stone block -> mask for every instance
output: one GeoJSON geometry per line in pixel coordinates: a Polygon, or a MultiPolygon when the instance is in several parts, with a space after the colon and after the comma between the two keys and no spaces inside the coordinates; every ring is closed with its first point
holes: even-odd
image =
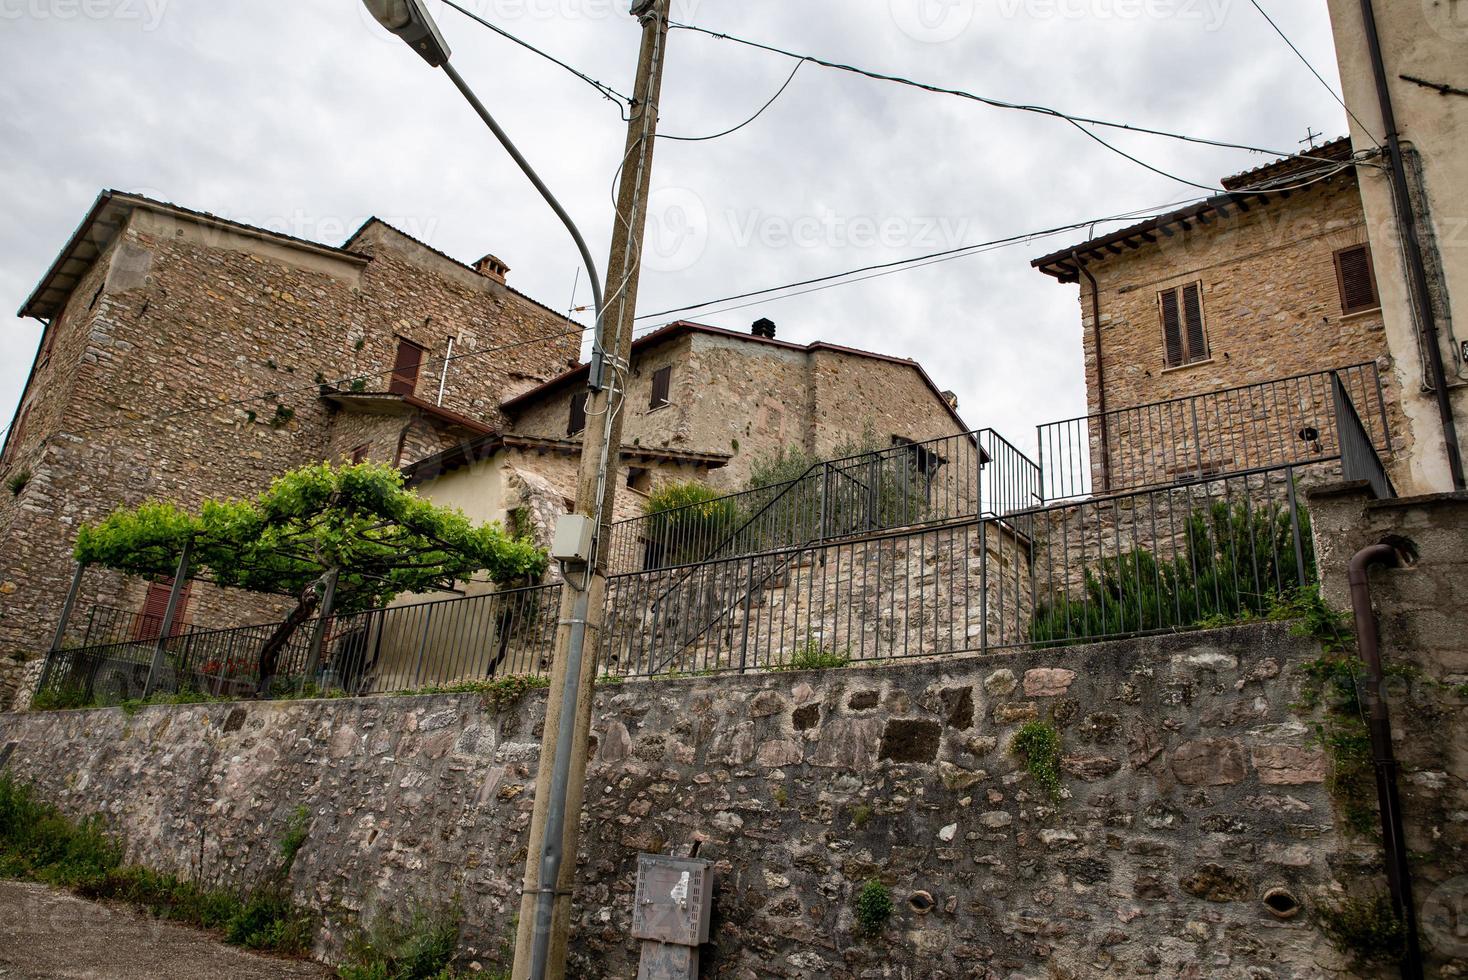
{"type": "Polygon", "coordinates": [[[1244,745],[1235,739],[1208,738],[1183,743],[1172,752],[1171,763],[1172,770],[1179,782],[1189,785],[1204,786],[1228,785],[1240,782],[1246,774],[1246,758],[1244,745]]]}

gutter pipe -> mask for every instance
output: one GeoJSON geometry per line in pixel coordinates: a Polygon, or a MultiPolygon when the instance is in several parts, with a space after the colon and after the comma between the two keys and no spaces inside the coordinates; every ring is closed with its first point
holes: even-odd
{"type": "Polygon", "coordinates": [[[1405,930],[1405,944],[1400,965],[1400,975],[1406,980],[1421,980],[1424,974],[1398,788],[1398,764],[1393,754],[1389,713],[1383,689],[1383,674],[1377,621],[1373,610],[1368,572],[1373,565],[1389,568],[1398,568],[1402,561],[1396,549],[1386,544],[1376,544],[1358,551],[1348,563],[1348,579],[1360,653],[1365,666],[1364,694],[1373,765],[1375,772],[1388,886],[1396,912],[1405,930]]]}
{"type": "Polygon", "coordinates": [[[1086,263],[1081,260],[1078,251],[1072,251],[1072,262],[1078,273],[1086,277],[1090,287],[1094,345],[1096,360],[1098,411],[1101,431],[1100,436],[1102,456],[1102,491],[1108,493],[1110,489],[1110,457],[1105,378],[1102,354],[1101,311],[1099,285],[1086,263]]]}

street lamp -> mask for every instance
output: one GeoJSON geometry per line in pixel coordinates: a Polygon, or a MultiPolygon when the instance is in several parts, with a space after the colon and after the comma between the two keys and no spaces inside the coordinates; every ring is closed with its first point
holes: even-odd
{"type": "Polygon", "coordinates": [[[428,13],[421,0],[364,0],[366,7],[383,27],[402,38],[433,67],[441,67],[448,62],[451,52],[436,24],[428,13]]]}

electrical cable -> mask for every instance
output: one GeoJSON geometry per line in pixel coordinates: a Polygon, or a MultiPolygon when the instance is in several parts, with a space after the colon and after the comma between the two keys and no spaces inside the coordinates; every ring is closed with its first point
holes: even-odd
{"type": "Polygon", "coordinates": [[[632,103],[632,98],[595,79],[564,61],[496,25],[453,0],[443,0],[444,4],[480,25],[564,69],[594,88],[607,99],[623,105],[632,103]]]}
{"type": "Polygon", "coordinates": [[[695,25],[671,22],[673,28],[694,32],[835,70],[856,74],[873,80],[889,82],[936,94],[948,95],[979,102],[991,107],[1026,112],[1058,118],[1071,123],[1103,127],[1222,148],[1238,149],[1284,157],[1293,156],[1325,162],[1335,162],[1324,158],[1235,142],[1219,140],[1067,113],[1052,107],[1015,103],[954,88],[948,88],[824,59],[695,25]]]}
{"type": "Polygon", "coordinates": [[[1294,53],[1297,57],[1372,141],[1380,149],[1381,144],[1371,131],[1320,73],[1257,0],[1249,0],[1253,6],[1294,53]]]}
{"type": "Polygon", "coordinates": [[[712,135],[695,137],[658,134],[658,138],[677,141],[696,142],[713,140],[730,135],[749,125],[755,121],[779,99],[794,80],[796,75],[805,62],[800,60],[784,83],[779,89],[755,114],[744,121],[733,127],[712,135]]]}

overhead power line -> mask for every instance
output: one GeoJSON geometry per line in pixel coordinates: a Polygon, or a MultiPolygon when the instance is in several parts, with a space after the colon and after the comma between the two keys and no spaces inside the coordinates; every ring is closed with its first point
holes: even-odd
{"type": "MultiPolygon", "coordinates": [[[[1223,148],[1243,150],[1279,156],[1294,156],[1334,163],[1324,158],[1242,143],[1196,136],[1149,127],[1068,113],[1052,107],[1012,102],[960,89],[935,85],[900,76],[833,61],[695,25],[673,22],[671,27],[705,35],[781,56],[872,79],[918,89],[922,91],[970,100],[995,108],[1031,113],[1059,119],[1080,127],[1094,126],[1223,148]]],[[[1211,185],[1197,184],[1142,164],[1165,175],[1196,186],[1214,189],[1211,185]]],[[[1104,145],[1118,153],[1123,152],[1102,141],[1104,145]]],[[[1138,164],[1142,162],[1123,153],[1138,164]]]]}
{"type": "Polygon", "coordinates": [[[713,140],[732,134],[754,122],[780,98],[788,88],[805,62],[798,62],[790,75],[776,93],[752,116],[735,126],[718,133],[707,136],[693,137],[658,134],[658,139],[693,142],[713,140]]]}
{"type": "Polygon", "coordinates": [[[1380,148],[1380,143],[1361,119],[1355,114],[1336,90],[1321,74],[1257,0],[1249,0],[1253,6],[1267,22],[1334,99],[1358,125],[1365,134],[1380,148]]]}

